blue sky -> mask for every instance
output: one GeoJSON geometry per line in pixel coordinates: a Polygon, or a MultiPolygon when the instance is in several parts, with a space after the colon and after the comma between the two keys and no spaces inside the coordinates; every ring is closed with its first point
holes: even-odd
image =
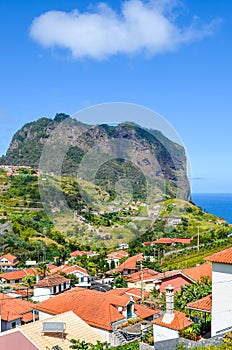
{"type": "Polygon", "coordinates": [[[232,118],[232,3],[227,0],[216,1],[208,0],[184,0],[173,7],[177,1],[170,0],[142,1],[104,1],[108,6],[98,6],[98,1],[88,2],[84,0],[30,0],[11,0],[0,2],[1,30],[1,56],[0,73],[1,81],[0,118],[1,122],[0,135],[0,154],[5,153],[13,133],[25,123],[43,116],[53,117],[58,111],[72,114],[87,106],[101,103],[119,101],[139,104],[158,112],[174,127],[188,150],[192,171],[192,184],[193,192],[232,192],[232,164],[231,159],[232,139],[231,134],[232,118]],[[71,11],[79,9],[79,14],[71,11]],[[88,32],[89,26],[95,30],[88,32]]]}

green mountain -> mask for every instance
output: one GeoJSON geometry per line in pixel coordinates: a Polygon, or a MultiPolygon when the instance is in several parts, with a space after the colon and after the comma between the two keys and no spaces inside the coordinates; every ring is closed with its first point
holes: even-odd
{"type": "Polygon", "coordinates": [[[148,194],[151,200],[157,201],[175,197],[190,200],[190,188],[186,172],[186,158],[184,148],[168,139],[159,131],[145,129],[135,124],[127,122],[115,126],[103,125],[90,125],[84,124],[62,113],[56,115],[54,119],[43,118],[25,125],[14,135],[6,155],[0,158],[0,163],[10,165],[24,165],[40,169],[44,173],[52,173],[64,176],[76,176],[101,187],[109,193],[112,198],[116,198],[118,192],[122,191],[125,196],[127,191],[133,200],[139,200],[146,201],[148,194]]]}

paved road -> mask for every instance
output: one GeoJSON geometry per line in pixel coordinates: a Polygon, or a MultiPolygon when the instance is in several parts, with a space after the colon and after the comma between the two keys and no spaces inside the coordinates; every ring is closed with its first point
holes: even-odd
{"type": "Polygon", "coordinates": [[[3,232],[10,228],[12,225],[11,221],[10,223],[5,223],[7,224],[0,225],[0,235],[4,233],[3,232]]]}

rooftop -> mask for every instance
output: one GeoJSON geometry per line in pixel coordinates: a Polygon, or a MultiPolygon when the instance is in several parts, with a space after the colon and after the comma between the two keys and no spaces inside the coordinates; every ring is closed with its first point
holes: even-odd
{"type": "MultiPolygon", "coordinates": [[[[34,308],[49,314],[54,315],[60,314],[67,311],[73,311],[76,315],[80,317],[91,326],[107,330],[112,330],[112,323],[119,321],[124,320],[125,316],[119,311],[119,307],[125,308],[131,299],[131,296],[125,294],[121,296],[108,293],[104,293],[97,291],[77,287],[71,290],[35,305],[34,308]]],[[[137,310],[138,316],[143,312],[146,313],[152,313],[154,310],[142,307],[137,310]]]]}
{"type": "Polygon", "coordinates": [[[232,247],[229,248],[214,254],[204,259],[207,261],[215,263],[232,264],[232,247]]]}
{"type": "Polygon", "coordinates": [[[137,262],[142,261],[144,259],[143,254],[138,254],[138,255],[130,257],[117,268],[118,271],[123,271],[125,269],[131,270],[135,270],[137,267],[137,262]]]}
{"type": "Polygon", "coordinates": [[[168,324],[163,322],[163,317],[165,316],[162,316],[156,319],[152,322],[153,324],[161,326],[175,330],[180,331],[178,330],[184,329],[190,326],[194,322],[189,320],[187,315],[186,314],[176,310],[174,312],[174,318],[172,322],[168,324]]]}
{"type": "Polygon", "coordinates": [[[203,263],[205,264],[198,265],[194,267],[182,270],[183,273],[190,278],[195,281],[199,281],[202,277],[210,277],[208,278],[212,279],[212,268],[211,264],[207,263],[203,263]]]}
{"type": "Polygon", "coordinates": [[[40,350],[37,346],[32,343],[21,331],[22,330],[17,329],[12,331],[0,333],[0,349],[3,350],[15,350],[16,348],[16,343],[18,349],[33,350],[40,350]]]}
{"type": "Polygon", "coordinates": [[[8,281],[15,280],[17,280],[16,281],[21,279],[28,275],[32,275],[36,276],[37,272],[35,268],[27,268],[25,269],[20,270],[9,272],[8,272],[0,274],[0,279],[2,278],[8,281]]]}
{"type": "Polygon", "coordinates": [[[96,344],[98,340],[105,343],[105,338],[87,324],[79,317],[71,311],[65,313],[49,318],[44,321],[39,321],[32,323],[19,327],[20,330],[35,344],[42,350],[50,349],[54,346],[58,345],[64,350],[70,350],[70,346],[71,344],[70,339],[83,340],[89,343],[96,344]],[[43,322],[65,322],[64,340],[60,334],[52,333],[42,334],[42,328],[43,322]]]}
{"type": "Polygon", "coordinates": [[[199,311],[208,312],[210,313],[212,309],[212,294],[209,295],[204,297],[196,301],[188,303],[186,307],[186,308],[199,311]]]}
{"type": "Polygon", "coordinates": [[[59,285],[69,281],[71,280],[59,274],[52,274],[39,281],[39,282],[34,285],[34,287],[50,287],[59,285]]]}
{"type": "Polygon", "coordinates": [[[15,320],[20,318],[23,322],[28,322],[28,318],[32,320],[32,312],[34,304],[17,298],[12,297],[6,294],[0,293],[0,302],[1,318],[2,320],[7,322],[15,320]]]}

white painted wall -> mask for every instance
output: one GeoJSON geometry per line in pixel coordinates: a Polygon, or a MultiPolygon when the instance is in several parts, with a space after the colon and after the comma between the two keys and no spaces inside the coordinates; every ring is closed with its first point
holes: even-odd
{"type": "Polygon", "coordinates": [[[153,332],[154,340],[155,342],[167,340],[174,339],[178,339],[179,337],[178,331],[168,328],[153,324],[153,332]]]}
{"type": "Polygon", "coordinates": [[[52,316],[55,316],[51,314],[50,314],[40,311],[39,312],[39,318],[40,322],[42,320],[44,320],[52,316]]]}
{"type": "Polygon", "coordinates": [[[212,266],[212,312],[211,335],[214,336],[224,332],[232,330],[232,265],[227,264],[223,264],[213,263],[212,266]]]}
{"type": "Polygon", "coordinates": [[[51,289],[53,288],[46,287],[40,288],[42,287],[34,287],[34,297],[33,295],[32,300],[37,302],[41,302],[50,298],[52,293],[51,289]]]}

